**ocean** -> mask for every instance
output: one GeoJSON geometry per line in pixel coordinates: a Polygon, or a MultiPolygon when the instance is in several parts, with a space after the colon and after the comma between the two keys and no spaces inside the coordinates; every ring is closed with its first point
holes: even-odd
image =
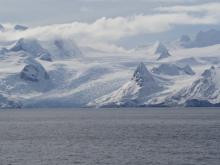
{"type": "Polygon", "coordinates": [[[220,165],[220,109],[210,108],[198,108],[188,109],[174,108],[170,109],[164,108],[148,108],[144,109],[37,109],[15,110],[0,110],[0,165],[220,165]]]}

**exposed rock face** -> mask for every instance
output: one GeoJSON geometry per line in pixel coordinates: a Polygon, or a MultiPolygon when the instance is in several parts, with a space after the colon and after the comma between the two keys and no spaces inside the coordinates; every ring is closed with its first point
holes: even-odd
{"type": "Polygon", "coordinates": [[[96,100],[94,105],[97,105],[101,107],[128,107],[126,106],[132,107],[136,107],[144,105],[145,101],[147,100],[149,96],[157,92],[162,89],[154,78],[153,76],[147,69],[143,63],[140,63],[135,71],[131,80],[119,89],[112,93],[96,100]]]}
{"type": "Polygon", "coordinates": [[[26,65],[23,69],[20,74],[21,79],[26,80],[24,81],[38,82],[42,81],[49,80],[49,76],[45,69],[44,69],[42,65],[36,62],[34,63],[33,63],[26,65]]]}
{"type": "Polygon", "coordinates": [[[23,39],[18,40],[16,44],[9,50],[12,51],[16,52],[20,51],[24,51],[28,53],[34,57],[40,57],[40,59],[48,61],[49,61],[53,60],[51,58],[51,54],[39,44],[37,40],[31,39],[25,39],[21,38],[23,39]]]}
{"type": "Polygon", "coordinates": [[[23,31],[27,30],[28,28],[28,27],[21,25],[15,25],[14,28],[14,30],[23,31]]]}
{"type": "Polygon", "coordinates": [[[157,60],[159,60],[170,57],[171,56],[167,48],[161,43],[159,43],[155,52],[155,54],[158,54],[159,56],[157,60]]]}
{"type": "Polygon", "coordinates": [[[152,75],[147,69],[144,63],[140,63],[134,73],[132,79],[134,81],[141,87],[145,85],[146,85],[147,82],[149,84],[152,85],[156,82],[155,81],[152,75]]]}

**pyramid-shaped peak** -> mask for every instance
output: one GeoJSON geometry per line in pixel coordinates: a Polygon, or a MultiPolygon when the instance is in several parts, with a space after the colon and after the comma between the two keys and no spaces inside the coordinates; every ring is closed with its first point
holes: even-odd
{"type": "Polygon", "coordinates": [[[154,79],[152,75],[148,70],[143,62],[141,62],[136,69],[133,75],[132,80],[136,81],[138,85],[143,86],[145,82],[154,82],[154,79]]]}
{"type": "Polygon", "coordinates": [[[157,60],[160,60],[168,57],[171,56],[168,50],[164,44],[160,42],[159,42],[155,52],[155,54],[159,54],[159,56],[157,60]]]}

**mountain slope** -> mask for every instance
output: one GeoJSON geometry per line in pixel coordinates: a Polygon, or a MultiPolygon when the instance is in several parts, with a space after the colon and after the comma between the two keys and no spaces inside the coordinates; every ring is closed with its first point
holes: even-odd
{"type": "Polygon", "coordinates": [[[96,100],[95,103],[91,103],[90,105],[94,104],[99,106],[100,107],[128,107],[126,106],[132,107],[136,107],[144,105],[144,103],[148,98],[151,95],[161,90],[162,89],[154,78],[153,76],[147,69],[143,63],[140,63],[135,71],[131,80],[119,89],[108,95],[102,97],[96,100]]]}
{"type": "Polygon", "coordinates": [[[167,64],[165,63],[158,66],[159,67],[154,67],[152,70],[153,73],[157,74],[161,74],[173,76],[184,74],[190,75],[194,75],[195,74],[191,67],[188,65],[187,65],[184,67],[180,67],[174,64],[167,64]]]}
{"type": "Polygon", "coordinates": [[[174,95],[166,100],[168,102],[174,102],[178,104],[183,104],[188,102],[191,100],[199,100],[203,101],[206,100],[206,101],[211,103],[214,104],[220,103],[220,72],[219,68],[212,67],[209,69],[205,70],[199,78],[193,82],[190,86],[185,88],[178,92],[174,95]]]}
{"type": "Polygon", "coordinates": [[[51,54],[45,49],[41,46],[37,40],[33,39],[26,39],[22,38],[18,40],[15,44],[15,45],[10,48],[9,51],[16,52],[23,51],[28,53],[34,57],[39,57],[41,60],[52,61],[51,56],[51,54]]]}

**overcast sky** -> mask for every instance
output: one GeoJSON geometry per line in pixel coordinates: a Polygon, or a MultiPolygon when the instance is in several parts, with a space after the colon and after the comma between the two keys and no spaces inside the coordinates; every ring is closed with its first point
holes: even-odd
{"type": "Polygon", "coordinates": [[[157,39],[160,40],[165,40],[172,39],[182,34],[193,34],[197,31],[212,28],[218,28],[220,21],[220,0],[0,0],[0,23],[15,23],[24,24],[30,26],[36,26],[52,24],[71,23],[71,25],[65,26],[68,29],[72,29],[71,33],[80,33],[92,40],[92,39],[103,40],[107,40],[129,45],[130,41],[127,38],[132,36],[136,41],[140,43],[157,39]],[[87,29],[82,32],[82,28],[87,29]]]}
{"type": "Polygon", "coordinates": [[[90,22],[95,20],[101,17],[110,17],[125,16],[129,16],[137,14],[149,14],[154,12],[153,8],[157,7],[177,5],[189,5],[207,3],[213,2],[217,2],[220,0],[0,0],[0,22],[5,22],[22,23],[32,25],[38,25],[54,23],[64,23],[76,21],[90,22]]]}

